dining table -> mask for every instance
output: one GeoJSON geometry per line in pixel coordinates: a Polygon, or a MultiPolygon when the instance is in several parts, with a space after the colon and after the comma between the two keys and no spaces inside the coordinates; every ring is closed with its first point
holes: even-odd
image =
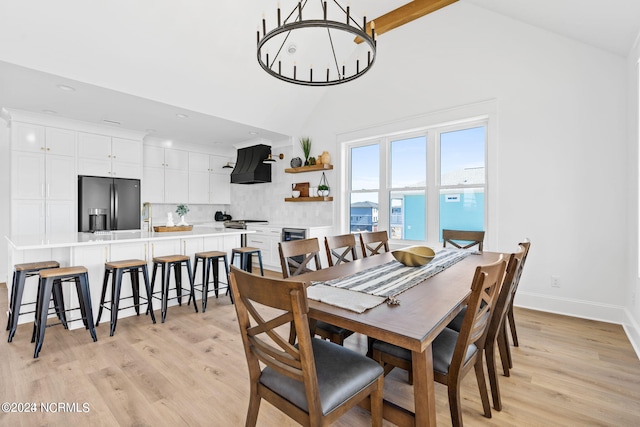
{"type": "MultiPolygon", "coordinates": [[[[412,354],[414,409],[403,408],[385,398],[383,411],[385,419],[399,426],[436,426],[436,413],[432,350],[432,342],[454,317],[462,310],[470,293],[470,288],[475,271],[478,266],[492,263],[500,259],[500,252],[475,252],[436,274],[425,279],[394,297],[396,304],[382,303],[361,313],[326,303],[309,299],[309,317],[317,321],[323,321],[410,350],[412,354]]],[[[346,277],[393,261],[394,257],[390,251],[339,265],[302,274],[288,280],[303,281],[310,285],[346,277]]]]}

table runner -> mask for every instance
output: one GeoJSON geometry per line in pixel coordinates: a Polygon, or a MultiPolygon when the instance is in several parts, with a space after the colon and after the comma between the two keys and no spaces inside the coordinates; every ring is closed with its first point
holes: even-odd
{"type": "Polygon", "coordinates": [[[323,282],[311,282],[311,286],[307,290],[307,295],[309,299],[320,301],[356,312],[361,313],[382,303],[389,298],[397,295],[453,265],[470,255],[477,252],[446,249],[441,249],[436,254],[433,260],[427,265],[418,267],[408,267],[395,260],[359,272],[352,275],[323,282]]]}

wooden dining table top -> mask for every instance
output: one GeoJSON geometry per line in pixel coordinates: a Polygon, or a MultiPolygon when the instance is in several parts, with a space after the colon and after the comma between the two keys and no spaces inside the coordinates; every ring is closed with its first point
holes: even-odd
{"type": "MultiPolygon", "coordinates": [[[[309,316],[338,326],[421,353],[462,308],[470,292],[471,282],[477,266],[495,262],[502,254],[493,252],[484,252],[469,256],[441,272],[429,278],[396,296],[400,305],[389,305],[385,303],[361,313],[356,312],[309,299],[309,316]]],[[[375,266],[382,265],[395,259],[391,253],[384,253],[365,258],[293,277],[289,280],[310,282],[315,281],[325,281],[351,275],[375,266]]]]}

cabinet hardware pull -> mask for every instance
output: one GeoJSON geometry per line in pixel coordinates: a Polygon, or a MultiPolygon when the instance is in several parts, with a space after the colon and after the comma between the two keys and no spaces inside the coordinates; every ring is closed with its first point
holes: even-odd
{"type": "Polygon", "coordinates": [[[151,246],[152,258],[155,258],[154,251],[154,245],[153,242],[151,246]]]}

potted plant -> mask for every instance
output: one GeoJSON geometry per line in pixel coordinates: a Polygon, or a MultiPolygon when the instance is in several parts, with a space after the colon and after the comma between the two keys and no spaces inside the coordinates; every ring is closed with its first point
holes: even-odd
{"type": "Polygon", "coordinates": [[[177,206],[176,212],[180,217],[180,222],[176,225],[180,226],[184,226],[188,225],[185,220],[185,216],[189,211],[190,210],[187,204],[180,204],[178,205],[177,206]]]}
{"type": "Polygon", "coordinates": [[[304,165],[307,166],[309,165],[309,158],[311,150],[311,141],[309,137],[303,137],[301,138],[300,139],[300,144],[303,151],[304,156],[305,160],[304,165]]]}
{"type": "Polygon", "coordinates": [[[317,187],[318,195],[322,197],[325,197],[329,195],[330,191],[328,185],[327,185],[322,184],[317,187]]]}

